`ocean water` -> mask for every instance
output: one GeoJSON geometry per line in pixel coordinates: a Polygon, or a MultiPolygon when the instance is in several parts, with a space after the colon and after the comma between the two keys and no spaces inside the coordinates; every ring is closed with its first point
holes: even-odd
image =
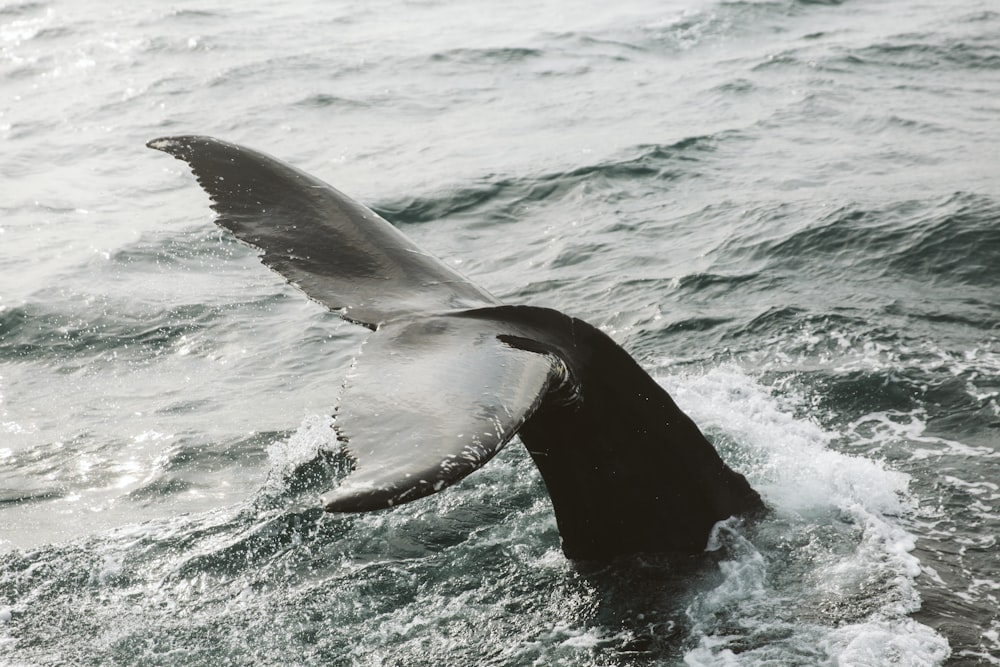
{"type": "Polygon", "coordinates": [[[1000,8],[993,0],[504,2],[421,0],[245,2],[0,1],[0,665],[997,665],[1000,657],[1000,8]],[[366,333],[309,301],[213,224],[207,200],[183,164],[143,147],[154,136],[205,133],[264,150],[311,172],[376,209],[424,247],[506,301],[554,307],[598,325],[634,354],[763,495],[772,513],[758,524],[721,523],[707,554],[684,562],[640,559],[582,572],[563,557],[548,498],[528,455],[516,441],[486,467],[443,493],[384,513],[326,516],[317,502],[347,471],[331,428],[339,388],[366,333]]]}

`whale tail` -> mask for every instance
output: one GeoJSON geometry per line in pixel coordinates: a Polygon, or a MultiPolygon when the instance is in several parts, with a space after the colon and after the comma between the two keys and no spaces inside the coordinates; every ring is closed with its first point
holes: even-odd
{"type": "Polygon", "coordinates": [[[536,464],[550,494],[566,556],[595,561],[641,552],[693,553],[703,550],[716,521],[762,509],[764,503],[743,476],[729,468],[701,432],[664,391],[623,349],[592,325],[550,309],[506,305],[424,251],[378,215],[328,185],[266,154],[208,137],[186,136],[152,140],[148,145],[186,161],[211,198],[218,224],[261,252],[261,260],[314,299],[351,321],[374,330],[344,387],[337,413],[338,432],[356,468],[326,500],[327,511],[350,512],[386,508],[440,491],[483,465],[518,433],[536,464]]]}

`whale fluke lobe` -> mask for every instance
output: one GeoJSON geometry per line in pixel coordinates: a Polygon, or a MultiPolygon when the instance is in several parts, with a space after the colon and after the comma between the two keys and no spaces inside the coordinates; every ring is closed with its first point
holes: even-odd
{"type": "Polygon", "coordinates": [[[622,348],[592,325],[547,308],[506,305],[424,251],[377,214],[323,182],[264,153],[208,137],[184,136],[155,139],[147,144],[187,162],[212,201],[218,224],[261,252],[261,260],[307,294],[346,319],[374,330],[346,383],[337,412],[337,432],[356,468],[326,499],[327,511],[350,512],[382,509],[435,493],[479,468],[518,434],[538,467],[551,498],[565,554],[572,559],[603,560],[634,553],[695,553],[704,549],[714,523],[732,516],[760,511],[764,504],[745,478],[728,467],[701,432],[664,391],[622,348]]]}
{"type": "Polygon", "coordinates": [[[381,322],[399,315],[494,305],[501,302],[424,251],[377,214],[319,180],[264,153],[208,137],[184,136],[151,140],[147,145],[189,163],[198,181],[211,198],[218,224],[261,251],[261,260],[315,300],[334,310],[342,310],[345,318],[373,329],[381,322]]]}
{"type": "Polygon", "coordinates": [[[327,511],[363,511],[383,508],[429,495],[457,481],[484,464],[509,441],[541,403],[559,368],[546,357],[509,347],[496,337],[496,322],[486,311],[483,318],[437,315],[386,323],[367,341],[345,386],[337,412],[338,430],[356,462],[356,471],[325,499],[327,511]]]}

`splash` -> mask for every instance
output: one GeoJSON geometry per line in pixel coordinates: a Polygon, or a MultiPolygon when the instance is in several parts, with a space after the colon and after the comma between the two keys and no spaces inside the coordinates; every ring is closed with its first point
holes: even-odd
{"type": "Polygon", "coordinates": [[[760,665],[772,660],[812,662],[816,664],[897,664],[901,655],[920,664],[938,664],[950,654],[946,640],[909,616],[921,606],[914,580],[922,573],[918,559],[913,555],[914,539],[901,525],[901,518],[915,510],[907,475],[879,461],[841,453],[831,446],[845,435],[829,431],[801,413],[801,397],[776,395],[738,368],[722,366],[701,375],[667,379],[679,404],[716,438],[725,457],[761,491],[772,514],[757,525],[719,524],[711,546],[724,549],[725,559],[720,564],[722,583],[697,597],[687,609],[697,644],[684,658],[688,665],[760,665]]]}

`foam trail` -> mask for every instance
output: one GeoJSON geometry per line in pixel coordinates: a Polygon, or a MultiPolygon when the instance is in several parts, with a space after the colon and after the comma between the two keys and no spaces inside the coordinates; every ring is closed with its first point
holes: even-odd
{"type": "Polygon", "coordinates": [[[698,595],[687,611],[698,645],[684,656],[687,665],[755,665],[794,655],[817,664],[893,664],[903,654],[915,664],[938,664],[950,654],[946,639],[908,616],[921,606],[914,579],[922,573],[918,559],[912,555],[915,539],[900,526],[897,517],[913,510],[908,476],[877,461],[841,453],[830,447],[839,434],[829,432],[813,420],[795,415],[796,397],[778,397],[738,368],[723,366],[697,376],[667,379],[678,403],[711,432],[729,460],[760,490],[774,513],[758,526],[748,529],[735,522],[720,523],[710,546],[726,548],[726,560],[720,563],[723,580],[716,588],[698,595]]]}

